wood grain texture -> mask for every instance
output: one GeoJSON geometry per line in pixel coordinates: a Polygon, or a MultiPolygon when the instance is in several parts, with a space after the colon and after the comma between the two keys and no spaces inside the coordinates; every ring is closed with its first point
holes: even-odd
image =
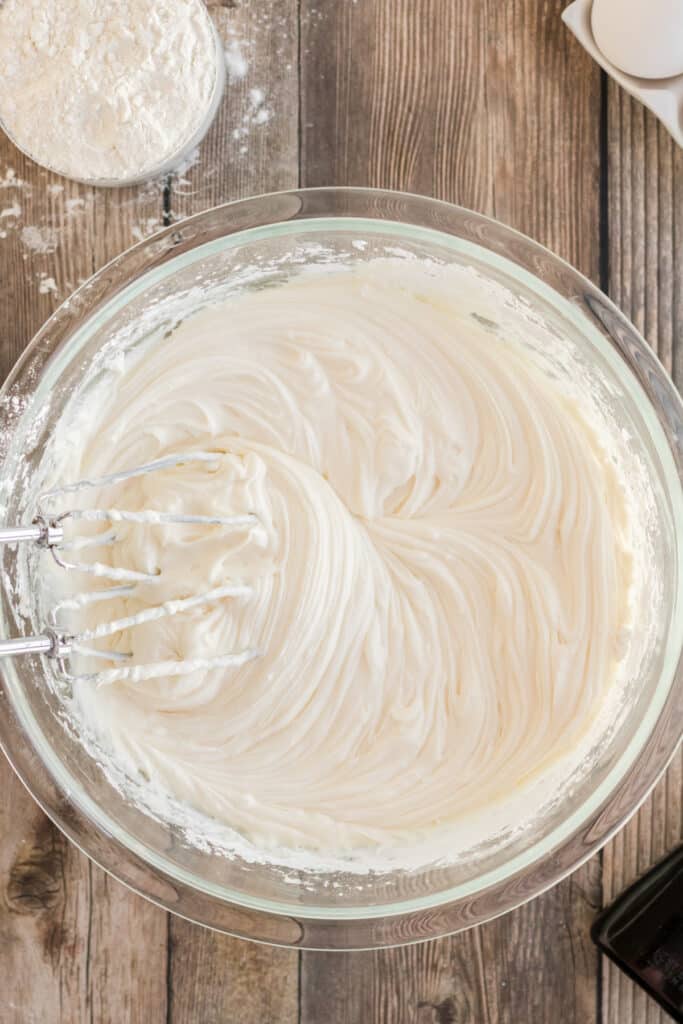
{"type": "Polygon", "coordinates": [[[485,971],[479,932],[473,934],[474,942],[465,946],[448,939],[400,949],[341,955],[334,953],[307,953],[303,955],[301,1006],[301,1022],[325,1021],[331,1024],[355,1024],[359,1022],[391,1021],[397,1024],[453,1024],[465,1021],[490,1022],[491,1016],[484,977],[485,971]]]}
{"type": "MultiPolygon", "coordinates": [[[[649,112],[611,83],[608,92],[608,196],[609,292],[614,300],[642,331],[680,387],[683,382],[683,153],[649,112]]],[[[636,817],[604,850],[603,893],[606,904],[680,841],[683,824],[683,754],[679,751],[665,776],[636,817]]],[[[664,1024],[670,1018],[624,975],[605,959],[602,965],[604,998],[603,1023],[608,1024],[636,1021],[640,1024],[664,1024]]]]}
{"type": "Polygon", "coordinates": [[[52,825],[30,798],[3,759],[0,769],[2,800],[0,807],[0,883],[2,887],[0,907],[0,977],[1,981],[0,1020],[4,1024],[40,1024],[44,1021],[87,1020],[87,939],[90,908],[88,862],[52,825]]]}
{"type": "Polygon", "coordinates": [[[600,77],[598,69],[578,46],[573,45],[559,18],[564,3],[533,0],[424,0],[418,5],[405,0],[361,0],[346,4],[302,0],[302,138],[301,171],[303,185],[361,185],[403,189],[443,198],[496,217],[531,235],[597,279],[599,250],[598,223],[600,77]]]}
{"type": "Polygon", "coordinates": [[[561,1005],[562,1020],[590,1024],[598,1021],[597,955],[588,938],[588,930],[600,904],[600,863],[596,857],[590,863],[547,894],[500,919],[463,934],[413,947],[345,955],[307,952],[302,953],[301,1000],[301,1023],[306,1024],[323,1021],[335,1024],[464,1024],[554,1024],[561,1005]]]}
{"type": "MultiPolygon", "coordinates": [[[[194,165],[171,179],[167,211],[171,221],[246,195],[295,187],[298,183],[298,13],[296,0],[266,0],[226,8],[212,7],[212,15],[227,48],[235,46],[249,64],[245,77],[229,83],[222,107],[194,165]]],[[[170,928],[170,983],[169,1024],[295,1024],[298,1020],[298,953],[256,945],[207,931],[187,921],[173,917],[170,928]]]]}
{"type": "MultiPolygon", "coordinates": [[[[426,193],[489,213],[532,235],[597,280],[599,269],[600,76],[596,67],[571,40],[558,19],[563,3],[514,0],[501,4],[491,0],[361,0],[343,5],[302,0],[301,184],[371,185],[426,193]]],[[[301,1024],[361,1021],[371,1024],[548,1024],[553,1020],[590,1024],[598,1018],[597,954],[589,939],[589,927],[602,898],[598,859],[533,903],[476,931],[414,948],[343,957],[308,952],[302,953],[301,1024]]]]}

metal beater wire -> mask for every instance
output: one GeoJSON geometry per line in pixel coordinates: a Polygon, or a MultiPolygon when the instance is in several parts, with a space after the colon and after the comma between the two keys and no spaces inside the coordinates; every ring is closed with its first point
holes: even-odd
{"type": "Polygon", "coordinates": [[[42,636],[0,641],[0,656],[33,652],[44,653],[56,660],[64,677],[69,680],[90,680],[101,686],[122,680],[134,682],[165,676],[170,677],[218,667],[239,667],[260,654],[256,649],[210,657],[158,662],[145,665],[129,665],[89,674],[72,674],[66,664],[71,652],[118,663],[130,661],[133,653],[98,649],[92,643],[143,624],[179,614],[215,601],[251,596],[253,588],[238,582],[229,583],[200,594],[166,601],[156,606],[99,625],[74,636],[59,624],[60,613],[120,597],[133,597],[137,583],[158,583],[162,571],[145,572],[94,562],[70,561],[62,552],[109,546],[119,539],[113,526],[94,536],[65,539],[63,525],[67,520],[150,525],[188,525],[221,526],[233,529],[248,529],[258,524],[259,518],[251,513],[230,516],[181,514],[152,510],[136,512],[115,508],[70,510],[52,514],[42,511],[44,503],[62,496],[94,488],[102,488],[151,473],[191,463],[217,465],[225,452],[198,451],[167,456],[137,467],[51,489],[40,495],[38,514],[30,527],[8,527],[0,530],[0,543],[31,541],[48,550],[61,568],[113,581],[118,585],[100,590],[72,595],[59,601],[48,615],[49,627],[42,636]]]}

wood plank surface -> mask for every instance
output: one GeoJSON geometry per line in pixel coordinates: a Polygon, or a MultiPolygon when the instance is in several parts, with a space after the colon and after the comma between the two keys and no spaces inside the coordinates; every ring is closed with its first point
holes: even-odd
{"type": "MultiPolygon", "coordinates": [[[[683,382],[683,156],[649,114],[610,84],[601,128],[601,74],[560,23],[560,0],[231,0],[209,6],[226,45],[232,77],[218,119],[198,154],[170,179],[127,191],[95,191],[48,174],[27,161],[0,135],[0,370],[6,372],[39,325],[79,282],[133,242],[174,220],[240,196],[301,185],[352,184],[400,188],[445,198],[497,217],[534,236],[604,286],[647,335],[679,384],[683,382]]],[[[680,755],[646,807],[599,857],[532,904],[472,932],[415,947],[349,955],[275,950],[210,932],[164,912],[132,894],[91,864],[49,823],[2,760],[0,771],[0,1024],[295,1024],[655,1024],[666,1019],[621,973],[599,960],[587,932],[597,909],[676,842],[681,832],[683,761],[680,755]]]]}
{"type": "MultiPolygon", "coordinates": [[[[683,381],[683,153],[650,113],[610,82],[608,96],[608,239],[609,294],[649,341],[680,388],[683,381]]],[[[681,840],[683,821],[683,752],[679,750],[665,777],[638,814],[604,850],[603,897],[606,904],[681,840]]],[[[623,1020],[646,1024],[665,1024],[670,1018],[619,970],[606,959],[603,963],[603,1024],[622,1024],[623,1020]]]]}
{"type": "MultiPolygon", "coordinates": [[[[573,42],[559,20],[562,3],[429,0],[360,0],[353,4],[322,4],[317,0],[302,0],[302,185],[370,185],[421,192],[480,210],[527,232],[597,280],[599,272],[600,75],[598,69],[573,42]]],[[[598,1003],[597,954],[588,933],[601,897],[598,860],[528,906],[479,930],[414,948],[347,955],[341,965],[333,954],[302,953],[301,1024],[365,1021],[380,1024],[480,1024],[551,1024],[561,1005],[563,1022],[594,1022],[598,1003]]]]}

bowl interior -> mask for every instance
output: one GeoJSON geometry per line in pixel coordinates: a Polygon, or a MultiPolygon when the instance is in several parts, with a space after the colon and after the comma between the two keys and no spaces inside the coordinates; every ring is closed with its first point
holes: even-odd
{"type": "MultiPolygon", "coordinates": [[[[585,759],[542,812],[519,828],[510,822],[498,833],[449,861],[446,846],[439,861],[381,866],[369,873],[338,863],[333,870],[311,870],[295,856],[278,864],[264,862],[254,853],[225,855],[222,829],[215,822],[167,821],[150,805],[131,799],[131,781],[102,769],[96,750],[82,743],[64,712],[60,687],[50,684],[45,662],[34,656],[3,663],[4,684],[16,720],[58,788],[115,848],[125,848],[155,870],[207,896],[272,913],[338,919],[386,916],[468,898],[523,875],[565,850],[558,863],[563,871],[579,863],[643,797],[637,790],[623,792],[617,810],[592,838],[586,832],[641,756],[671,696],[682,638],[679,566],[681,499],[676,431],[681,415],[671,385],[634,331],[585,279],[537,246],[502,228],[505,246],[481,234],[485,219],[461,215],[475,230],[446,231],[405,221],[402,210],[383,210],[381,218],[311,215],[240,229],[239,217],[195,219],[195,226],[150,245],[120,270],[101,271],[94,294],[82,293],[53,333],[44,330],[4,391],[5,426],[0,484],[8,522],[31,519],[42,458],[70,403],[85,381],[94,381],[116,352],[159,336],[201,308],[238,290],[273,287],[295,273],[388,255],[397,259],[426,258],[475,268],[483,279],[497,282],[512,297],[505,323],[497,322],[473,295],[471,314],[490,323],[490,329],[513,332],[558,376],[570,361],[611,431],[626,469],[647,496],[639,524],[642,552],[649,566],[638,598],[639,615],[619,699],[588,744],[585,759]]],[[[26,551],[5,548],[1,554],[5,588],[2,629],[6,635],[39,631],[44,613],[32,561],[26,551]]],[[[662,770],[674,747],[669,737],[651,777],[662,770]]]]}

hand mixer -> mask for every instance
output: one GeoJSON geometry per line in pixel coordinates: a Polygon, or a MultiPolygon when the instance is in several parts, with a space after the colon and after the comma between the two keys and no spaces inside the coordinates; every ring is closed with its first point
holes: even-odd
{"type": "Polygon", "coordinates": [[[38,511],[30,526],[0,528],[0,544],[32,542],[49,551],[57,565],[66,570],[112,580],[117,586],[73,595],[60,601],[51,611],[45,628],[40,635],[0,641],[0,657],[32,653],[45,655],[56,662],[60,676],[67,681],[87,679],[101,685],[122,680],[136,683],[147,679],[185,674],[202,669],[237,667],[258,656],[258,651],[252,649],[205,658],[161,661],[143,665],[126,665],[133,653],[99,649],[92,645],[98,640],[151,621],[175,615],[210,603],[249,595],[252,588],[240,583],[229,583],[197,595],[168,601],[128,616],[106,622],[79,633],[68,632],[59,625],[59,612],[81,608],[91,603],[132,595],[138,584],[151,584],[160,579],[160,570],[151,573],[95,562],[73,561],[68,553],[90,547],[107,547],[117,542],[115,523],[134,523],[150,526],[186,525],[191,524],[235,530],[248,530],[260,522],[254,514],[219,516],[176,514],[150,510],[134,512],[116,508],[96,509],[72,509],[51,515],[41,510],[46,503],[84,490],[113,486],[127,480],[190,463],[216,463],[221,453],[206,451],[197,451],[165,457],[134,468],[91,480],[83,480],[45,492],[38,500],[38,511]],[[94,673],[71,674],[67,660],[75,653],[116,663],[117,667],[94,673]],[[65,540],[65,524],[69,521],[109,523],[109,528],[95,535],[65,540]]]}

